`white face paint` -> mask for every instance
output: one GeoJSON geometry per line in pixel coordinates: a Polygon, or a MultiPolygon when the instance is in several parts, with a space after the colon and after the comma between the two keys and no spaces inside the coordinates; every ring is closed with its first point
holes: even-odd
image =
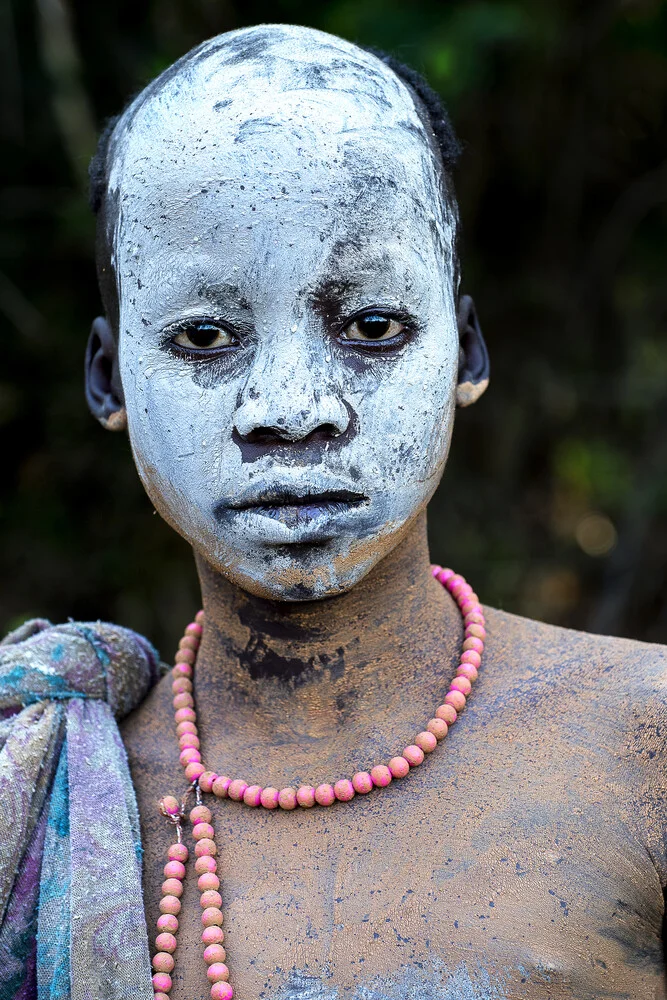
{"type": "Polygon", "coordinates": [[[109,189],[118,206],[113,257],[120,298],[120,365],[133,453],[142,481],[157,510],[213,566],[246,590],[267,597],[296,600],[324,597],[349,589],[393,548],[432,496],[442,474],[451,435],[458,351],[451,255],[454,218],[444,202],[436,158],[408,88],[378,59],[337,38],[308,29],[280,25],[241,30],[209,41],[156,90],[130,107],[114,137],[109,189]]]}

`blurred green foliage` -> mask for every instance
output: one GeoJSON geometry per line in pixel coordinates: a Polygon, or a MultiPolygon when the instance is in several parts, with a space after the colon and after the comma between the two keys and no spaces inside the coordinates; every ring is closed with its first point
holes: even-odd
{"type": "Polygon", "coordinates": [[[99,309],[93,263],[93,222],[86,203],[85,175],[97,128],[154,75],[193,45],[212,34],[265,20],[309,24],[391,52],[422,71],[445,98],[466,148],[457,178],[463,223],[463,287],[476,298],[494,365],[491,389],[477,406],[459,415],[449,466],[430,513],[433,556],[468,575],[486,602],[563,624],[667,642],[667,485],[667,127],[667,2],[462,1],[276,0],[131,0],[94,4],[72,0],[5,0],[0,10],[0,133],[3,185],[0,195],[0,315],[4,362],[0,376],[2,570],[1,625],[7,627],[29,615],[112,619],[141,629],[168,653],[198,598],[190,551],[153,512],[138,483],[125,438],[104,433],[86,413],[81,378],[83,350],[90,321],[99,309]]]}

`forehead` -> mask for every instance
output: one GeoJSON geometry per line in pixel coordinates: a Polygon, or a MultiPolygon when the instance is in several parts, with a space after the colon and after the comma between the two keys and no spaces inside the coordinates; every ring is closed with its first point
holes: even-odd
{"type": "Polygon", "coordinates": [[[168,240],[178,252],[224,229],[237,228],[240,242],[266,250],[267,228],[289,243],[310,230],[321,242],[384,239],[400,225],[410,232],[416,247],[428,231],[448,253],[452,230],[441,188],[441,175],[432,138],[409,89],[380,60],[343,40],[308,29],[276,26],[231,33],[204,45],[140,96],[121,121],[114,138],[109,186],[120,208],[115,237],[145,246],[147,240],[168,240]]]}

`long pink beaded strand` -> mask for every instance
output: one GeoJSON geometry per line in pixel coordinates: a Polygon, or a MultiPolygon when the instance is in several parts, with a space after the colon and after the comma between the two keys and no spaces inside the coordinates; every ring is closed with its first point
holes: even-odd
{"type": "MultiPolygon", "coordinates": [[[[402,752],[389,761],[330,784],[275,789],[219,775],[202,765],[193,692],[194,663],[201,639],[204,614],[201,610],[181,638],[172,673],[173,702],[180,757],[189,786],[187,795],[194,790],[197,803],[190,812],[196,859],[195,865],[201,897],[204,953],[212,1000],[232,1000],[233,992],[225,959],[222,904],[216,858],[217,850],[211,811],[201,803],[201,793],[212,793],[219,798],[228,798],[254,808],[293,810],[297,807],[330,806],[337,801],[348,802],[357,794],[367,794],[375,787],[386,787],[396,778],[404,777],[433,751],[463,710],[479,670],[486,636],[484,615],[477,596],[465,579],[451,570],[433,566],[432,574],[450,593],[457,603],[464,621],[464,640],[459,664],[444,700],[426,726],[402,752]]],[[[169,848],[158,921],[157,952],[153,959],[155,1000],[169,1000],[180,909],[188,850],[181,842],[181,825],[185,816],[185,800],[181,804],[172,796],[165,796],[160,803],[161,810],[177,830],[177,842],[169,848]]]]}

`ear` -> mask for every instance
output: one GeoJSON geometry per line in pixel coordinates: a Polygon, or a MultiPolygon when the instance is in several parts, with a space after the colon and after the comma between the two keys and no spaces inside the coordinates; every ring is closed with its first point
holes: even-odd
{"type": "Polygon", "coordinates": [[[458,315],[459,349],[459,371],[456,392],[456,402],[459,407],[466,407],[475,402],[485,391],[489,383],[490,367],[488,353],[478,319],[474,303],[470,296],[462,295],[459,301],[458,315]]]}
{"type": "Polygon", "coordinates": [[[123,403],[118,366],[118,345],[106,318],[98,317],[93,322],[86,350],[85,365],[85,391],[87,403],[93,416],[108,430],[124,430],[127,425],[126,411],[123,403]]]}

